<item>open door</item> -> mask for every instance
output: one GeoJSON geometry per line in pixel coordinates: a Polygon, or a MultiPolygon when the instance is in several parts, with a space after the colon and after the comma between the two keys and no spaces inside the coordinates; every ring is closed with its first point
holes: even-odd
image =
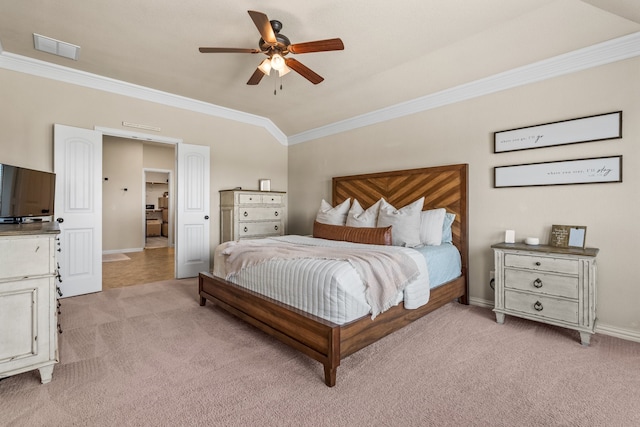
{"type": "Polygon", "coordinates": [[[177,151],[177,190],[176,199],[177,203],[176,240],[176,278],[196,277],[200,271],[209,271],[210,261],[210,212],[210,151],[208,146],[202,146],[179,143],[177,151]]]}
{"type": "MultiPolygon", "coordinates": [[[[54,124],[54,170],[56,174],[55,217],[61,228],[58,262],[62,281],[60,287],[64,297],[102,291],[102,138],[103,132],[54,124]]],[[[175,258],[177,278],[196,277],[200,271],[208,271],[210,267],[210,228],[209,224],[210,194],[210,147],[178,143],[177,157],[176,216],[175,258]]]]}
{"type": "Polygon", "coordinates": [[[56,175],[55,198],[55,217],[61,229],[59,250],[57,258],[61,279],[60,288],[64,297],[102,291],[102,187],[101,183],[102,167],[102,134],[97,131],[54,124],[54,171],[56,175]]]}

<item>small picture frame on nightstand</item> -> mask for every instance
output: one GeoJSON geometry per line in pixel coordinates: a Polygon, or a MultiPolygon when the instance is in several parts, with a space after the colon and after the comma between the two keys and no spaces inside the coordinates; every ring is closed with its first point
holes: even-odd
{"type": "Polygon", "coordinates": [[[558,225],[553,225],[551,232],[549,245],[554,247],[567,248],[571,247],[576,248],[583,248],[584,250],[586,239],[586,226],[558,225]]]}

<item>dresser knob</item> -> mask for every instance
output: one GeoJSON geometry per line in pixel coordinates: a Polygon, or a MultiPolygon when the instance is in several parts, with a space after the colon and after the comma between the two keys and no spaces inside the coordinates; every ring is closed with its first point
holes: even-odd
{"type": "Polygon", "coordinates": [[[279,215],[278,211],[275,211],[275,216],[277,217],[279,215]]]}
{"type": "Polygon", "coordinates": [[[541,288],[543,285],[542,281],[538,278],[533,282],[534,287],[539,288],[541,288]]]}
{"type": "Polygon", "coordinates": [[[274,230],[277,231],[278,231],[278,226],[276,226],[278,225],[274,226],[274,230]]]}
{"type": "Polygon", "coordinates": [[[246,210],[243,215],[245,216],[243,217],[247,217],[248,216],[248,212],[246,210]]]}
{"type": "Polygon", "coordinates": [[[541,311],[543,310],[543,306],[541,302],[537,301],[536,302],[534,305],[534,309],[537,311],[541,311]]]}
{"type": "Polygon", "coordinates": [[[248,229],[245,225],[244,230],[244,232],[248,232],[248,229]]]}
{"type": "Polygon", "coordinates": [[[535,264],[536,266],[540,266],[542,264],[540,262],[536,262],[535,264]]]}

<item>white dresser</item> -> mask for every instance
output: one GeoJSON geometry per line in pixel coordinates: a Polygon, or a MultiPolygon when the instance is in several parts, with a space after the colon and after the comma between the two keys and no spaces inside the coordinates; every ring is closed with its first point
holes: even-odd
{"type": "Polygon", "coordinates": [[[542,245],[538,246],[527,245],[523,243],[502,243],[493,245],[495,266],[495,311],[497,323],[504,323],[506,314],[573,329],[579,331],[582,344],[588,346],[596,324],[596,257],[599,250],[595,248],[560,248],[542,245]]]}
{"type": "Polygon", "coordinates": [[[58,243],[59,230],[56,223],[47,222],[15,225],[4,224],[0,225],[0,378],[39,369],[42,384],[51,382],[54,364],[59,361],[58,352],[57,293],[55,248],[58,243]]]}
{"type": "Polygon", "coordinates": [[[286,224],[286,192],[272,192],[237,190],[222,190],[220,194],[220,201],[221,219],[220,234],[221,242],[235,240],[261,238],[266,237],[284,235],[286,224]]]}

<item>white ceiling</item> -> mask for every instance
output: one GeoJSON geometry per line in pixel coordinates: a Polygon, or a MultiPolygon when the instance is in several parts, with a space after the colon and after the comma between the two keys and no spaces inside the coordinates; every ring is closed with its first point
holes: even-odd
{"type": "Polygon", "coordinates": [[[310,2],[291,0],[256,1],[166,0],[0,0],[0,51],[36,59],[267,118],[288,137],[491,76],[500,73],[640,31],[640,0],[349,0],[329,0],[310,2]],[[282,79],[283,90],[273,95],[278,78],[265,76],[258,86],[247,86],[246,82],[264,56],[260,54],[203,54],[198,51],[199,46],[256,48],[260,36],[246,10],[258,10],[283,23],[282,32],[294,43],[340,37],[346,46],[344,51],[299,54],[294,57],[326,79],[315,86],[293,71],[282,79]],[[80,46],[81,50],[78,62],[34,50],[33,32],[80,46]]]}

